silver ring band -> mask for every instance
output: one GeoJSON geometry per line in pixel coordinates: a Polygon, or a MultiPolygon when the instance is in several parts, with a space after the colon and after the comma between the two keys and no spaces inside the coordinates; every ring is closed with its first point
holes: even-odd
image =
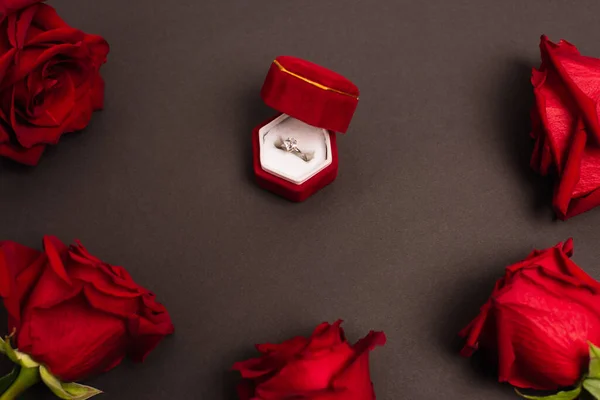
{"type": "Polygon", "coordinates": [[[301,150],[299,148],[297,144],[298,143],[296,139],[292,137],[285,138],[285,140],[279,137],[274,144],[276,148],[287,152],[293,154],[297,156],[306,162],[310,161],[313,157],[315,153],[305,153],[301,150]]]}

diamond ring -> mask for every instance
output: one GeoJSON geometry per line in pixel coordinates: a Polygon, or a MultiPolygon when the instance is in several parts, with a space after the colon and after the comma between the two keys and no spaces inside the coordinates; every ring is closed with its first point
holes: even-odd
{"type": "Polygon", "coordinates": [[[306,162],[310,161],[314,157],[314,153],[305,153],[299,149],[297,140],[295,138],[291,137],[286,138],[285,140],[279,137],[274,144],[276,148],[287,152],[293,154],[297,156],[306,162]]]}

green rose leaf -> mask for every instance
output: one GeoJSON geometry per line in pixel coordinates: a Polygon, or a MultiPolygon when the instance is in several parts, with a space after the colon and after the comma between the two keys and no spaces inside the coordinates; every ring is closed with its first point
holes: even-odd
{"type": "Polygon", "coordinates": [[[0,353],[5,354],[6,354],[5,345],[6,347],[6,341],[2,338],[0,336],[0,353]]]}
{"type": "Polygon", "coordinates": [[[515,389],[516,393],[520,396],[526,399],[531,400],[573,400],[577,399],[580,395],[583,387],[579,386],[574,389],[569,391],[562,391],[550,396],[531,396],[523,394],[519,390],[515,389]]]}
{"type": "Polygon", "coordinates": [[[39,369],[42,380],[57,397],[64,400],[85,400],[102,393],[101,391],[92,387],[78,384],[76,383],[62,383],[58,378],[53,375],[44,366],[40,366],[39,369]]]}
{"type": "Polygon", "coordinates": [[[589,355],[590,359],[588,375],[591,378],[595,378],[600,379],[600,348],[594,345],[593,343],[589,342],[589,355]]]}
{"type": "Polygon", "coordinates": [[[596,399],[600,399],[600,379],[590,378],[588,378],[584,380],[583,385],[584,389],[590,393],[596,399]]]}
{"type": "Polygon", "coordinates": [[[1,378],[0,379],[0,394],[4,393],[14,382],[18,377],[19,375],[20,369],[17,365],[10,373],[1,378]]]}

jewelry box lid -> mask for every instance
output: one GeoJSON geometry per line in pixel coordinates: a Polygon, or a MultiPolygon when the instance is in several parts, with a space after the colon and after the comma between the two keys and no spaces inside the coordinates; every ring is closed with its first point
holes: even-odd
{"type": "Polygon", "coordinates": [[[299,58],[288,56],[279,56],[272,63],[261,91],[261,96],[267,105],[281,112],[289,115],[310,125],[336,132],[346,133],[359,101],[359,89],[350,80],[335,72],[313,63],[299,58]]]}

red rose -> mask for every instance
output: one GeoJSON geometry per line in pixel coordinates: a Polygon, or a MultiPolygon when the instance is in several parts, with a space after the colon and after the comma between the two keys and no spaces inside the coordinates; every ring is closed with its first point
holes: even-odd
{"type": "Polygon", "coordinates": [[[80,243],[67,247],[54,237],[44,237],[45,252],[41,252],[12,242],[0,242],[0,292],[9,315],[9,329],[16,329],[16,343],[20,351],[28,354],[36,361],[45,365],[53,374],[66,381],[76,381],[90,375],[107,371],[118,365],[127,354],[139,362],[167,335],[173,333],[173,326],[168,313],[164,306],[156,302],[154,294],[135,283],[123,268],[109,265],[92,256],[80,243]]]}
{"type": "Polygon", "coordinates": [[[256,346],[263,355],[258,358],[236,363],[232,369],[240,371],[244,381],[238,388],[240,400],[278,400],[282,399],[331,400],[375,400],[375,395],[369,374],[369,352],[377,346],[384,345],[387,337],[381,332],[372,332],[352,346],[348,343],[340,326],[341,320],[332,325],[327,323],[319,325],[310,338],[297,337],[280,344],[264,344],[256,346]]]}
{"type": "Polygon", "coordinates": [[[28,165],[37,164],[47,144],[56,144],[64,133],[81,130],[89,124],[92,112],[103,107],[104,83],[99,73],[100,66],[106,61],[109,48],[105,40],[98,36],[89,35],[70,27],[60,18],[52,7],[44,4],[34,4],[9,15],[0,22],[0,155],[28,165]]]}
{"type": "Polygon", "coordinates": [[[576,47],[564,40],[555,45],[544,35],[540,44],[542,63],[539,70],[533,70],[532,80],[536,101],[532,114],[532,136],[537,140],[531,161],[532,167],[545,176],[551,170],[557,174],[557,181],[553,202],[553,206],[559,218],[566,219],[586,211],[600,204],[600,146],[600,123],[598,119],[600,94],[600,59],[581,56],[576,47]]]}
{"type": "Polygon", "coordinates": [[[478,317],[460,333],[467,339],[462,355],[469,356],[480,347],[497,353],[499,368],[499,381],[509,383],[516,387],[543,390],[555,390],[577,384],[586,372],[589,361],[588,341],[600,345],[600,284],[586,274],[570,258],[574,247],[570,238],[566,243],[541,251],[534,251],[523,261],[507,268],[505,276],[497,282],[490,298],[483,306],[478,317]]]}

